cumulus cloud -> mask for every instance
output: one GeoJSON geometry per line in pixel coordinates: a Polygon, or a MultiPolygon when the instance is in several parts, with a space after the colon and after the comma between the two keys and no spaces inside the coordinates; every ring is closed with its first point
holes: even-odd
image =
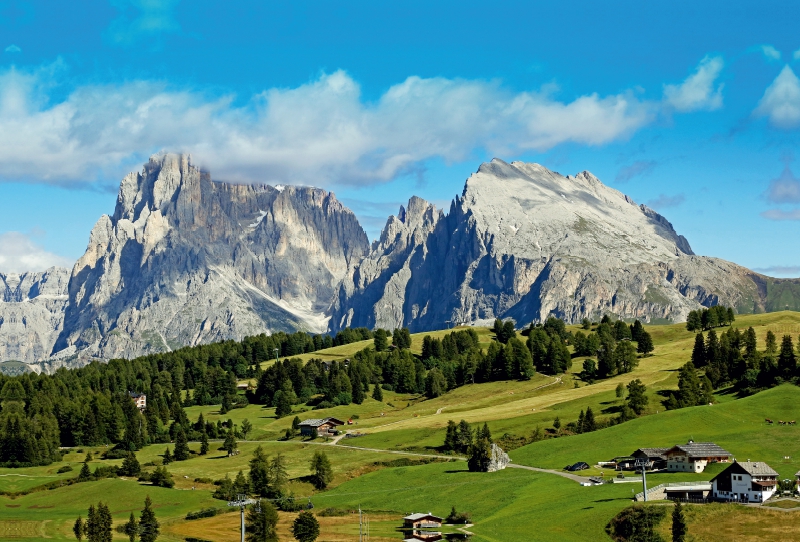
{"type": "Polygon", "coordinates": [[[679,206],[684,203],[686,199],[685,195],[681,193],[674,196],[669,196],[661,193],[657,198],[648,201],[646,205],[657,210],[659,209],[679,206]]]}
{"type": "Polygon", "coordinates": [[[800,123],[800,81],[791,68],[787,64],[767,89],[754,112],[756,116],[768,117],[770,123],[775,127],[787,129],[797,127],[800,123]]]}
{"type": "Polygon", "coordinates": [[[754,271],[771,276],[790,277],[800,277],[800,265],[776,265],[774,266],[763,267],[757,268],[753,268],[754,271]]]}
{"type": "Polygon", "coordinates": [[[625,182],[637,176],[643,176],[651,173],[656,166],[658,162],[650,160],[643,160],[641,161],[637,161],[630,165],[620,169],[616,176],[617,181],[625,182]]]}
{"type": "Polygon", "coordinates": [[[664,85],[664,102],[678,111],[685,112],[703,110],[713,110],[721,108],[723,100],[722,96],[723,84],[715,84],[724,66],[723,57],[715,56],[705,56],[698,65],[693,73],[678,85],[664,85]]]}
{"type": "Polygon", "coordinates": [[[766,44],[758,47],[766,59],[770,61],[779,61],[781,58],[781,52],[777,50],[773,45],[766,44]]]}
{"type": "Polygon", "coordinates": [[[771,202],[776,203],[800,203],[800,180],[795,177],[788,164],[787,164],[782,173],[778,178],[772,180],[765,194],[766,198],[771,202]]]}
{"type": "Polygon", "coordinates": [[[174,10],[180,0],[110,0],[111,5],[119,11],[118,17],[113,20],[106,31],[106,38],[113,43],[123,46],[132,45],[144,39],[148,39],[151,46],[158,45],[157,41],[153,43],[153,38],[166,33],[180,32],[180,26],[175,19],[174,10]]]}
{"type": "Polygon", "coordinates": [[[53,266],[60,266],[71,267],[74,262],[68,259],[46,251],[32,240],[30,236],[20,232],[9,231],[11,232],[0,233],[0,272],[12,272],[41,271],[53,266]]]}
{"type": "Polygon", "coordinates": [[[130,168],[148,154],[164,149],[194,153],[195,161],[210,169],[215,178],[236,181],[361,184],[386,181],[434,156],[451,162],[466,159],[478,148],[500,156],[529,150],[544,151],[564,142],[599,145],[624,138],[652,120],[659,104],[638,99],[632,92],[606,96],[591,94],[568,101],[558,101],[550,91],[513,92],[492,81],[411,77],[387,90],[376,102],[364,102],[357,82],[340,70],[294,88],[270,89],[252,97],[245,105],[234,105],[234,96],[214,96],[198,91],[174,89],[163,83],[142,81],[113,85],[79,87],[58,102],[51,99],[51,90],[62,78],[58,67],[26,73],[13,67],[0,74],[0,179],[64,182],[95,180],[101,172],[119,174],[120,163],[130,168]]]}
{"type": "Polygon", "coordinates": [[[776,209],[770,209],[761,213],[761,216],[765,218],[770,220],[781,221],[796,221],[800,220],[800,209],[795,209],[785,210],[774,208],[776,209]]]}
{"type": "Polygon", "coordinates": [[[9,53],[18,53],[22,52],[22,49],[18,46],[14,44],[11,44],[4,49],[4,52],[9,53]]]}

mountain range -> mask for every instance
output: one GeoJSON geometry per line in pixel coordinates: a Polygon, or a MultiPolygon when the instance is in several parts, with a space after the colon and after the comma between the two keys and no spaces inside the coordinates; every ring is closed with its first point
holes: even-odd
{"type": "Polygon", "coordinates": [[[492,160],[467,179],[462,195],[455,197],[446,213],[416,196],[388,219],[379,239],[371,244],[355,215],[326,190],[308,187],[229,184],[212,180],[210,173],[194,166],[189,155],[163,153],[153,156],[140,173],[131,173],[122,180],[114,214],[102,216],[91,231],[86,251],[71,270],[52,268],[43,273],[0,274],[0,359],[21,360],[47,372],[64,365],[80,365],[93,358],[128,357],[180,347],[277,331],[335,332],[349,326],[392,329],[405,326],[415,332],[512,317],[519,326],[554,315],[570,323],[607,314],[651,322],[683,321],[692,309],[719,304],[735,307],[738,313],[800,308],[800,280],[770,278],[725,260],[695,255],[688,243],[663,216],[603,183],[588,171],[566,177],[537,164],[492,160]]]}

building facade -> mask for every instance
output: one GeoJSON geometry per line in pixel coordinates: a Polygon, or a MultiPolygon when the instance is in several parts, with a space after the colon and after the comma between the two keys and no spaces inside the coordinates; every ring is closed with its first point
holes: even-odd
{"type": "Polygon", "coordinates": [[[736,502],[764,502],[774,494],[777,488],[779,474],[765,463],[748,461],[743,463],[735,462],[718,475],[712,479],[712,494],[715,499],[736,502]]]}
{"type": "Polygon", "coordinates": [[[729,462],[732,457],[730,453],[714,443],[696,443],[690,440],[687,444],[674,446],[663,453],[666,458],[667,468],[668,472],[693,472],[698,473],[703,472],[705,468],[709,463],[723,462],[729,462]]]}
{"type": "Polygon", "coordinates": [[[321,419],[310,419],[302,421],[299,425],[300,433],[303,436],[315,437],[316,436],[333,436],[338,433],[337,427],[344,424],[344,422],[335,418],[325,418],[321,419]]]}

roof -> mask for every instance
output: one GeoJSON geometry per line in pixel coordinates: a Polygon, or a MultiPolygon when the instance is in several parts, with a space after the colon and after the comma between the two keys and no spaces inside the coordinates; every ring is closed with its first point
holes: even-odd
{"type": "Polygon", "coordinates": [[[738,462],[737,464],[745,470],[749,474],[753,476],[778,476],[777,472],[764,462],[752,462],[749,461],[745,462],[738,462]]]}
{"type": "Polygon", "coordinates": [[[430,513],[415,513],[407,516],[402,519],[406,520],[415,521],[426,518],[432,518],[440,522],[442,521],[442,518],[434,515],[430,513]]]}
{"type": "Polygon", "coordinates": [[[129,391],[129,396],[132,398],[146,397],[144,393],[130,392],[129,391]]]}
{"type": "Polygon", "coordinates": [[[298,425],[303,426],[318,427],[324,424],[329,422],[338,425],[344,425],[344,422],[335,418],[329,417],[328,418],[318,419],[308,419],[303,421],[298,425]]]}
{"type": "Polygon", "coordinates": [[[669,448],[640,448],[635,451],[631,455],[635,457],[640,452],[648,457],[664,457],[664,455],[669,448]]]}
{"type": "Polygon", "coordinates": [[[689,443],[682,445],[677,445],[665,451],[666,454],[674,453],[676,451],[681,451],[691,458],[694,457],[710,457],[731,456],[730,452],[711,442],[700,442],[698,443],[690,441],[689,443]]]}
{"type": "Polygon", "coordinates": [[[690,485],[668,486],[663,489],[667,492],[674,491],[676,492],[697,491],[710,491],[712,487],[710,482],[699,482],[690,485]]]}

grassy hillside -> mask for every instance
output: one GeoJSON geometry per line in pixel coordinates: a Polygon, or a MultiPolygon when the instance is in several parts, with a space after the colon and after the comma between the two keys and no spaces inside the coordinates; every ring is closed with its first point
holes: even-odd
{"type": "MultiPolygon", "coordinates": [[[[401,458],[392,451],[432,453],[442,444],[448,419],[464,419],[476,425],[487,422],[496,439],[504,434],[527,436],[537,427],[549,428],[557,415],[563,423],[577,419],[579,411],[591,406],[600,419],[615,415],[622,402],[615,394],[616,385],[639,377],[648,387],[650,403],[644,417],[589,434],[539,441],[510,452],[515,464],[555,469],[576,461],[595,462],[628,453],[641,446],[666,446],[691,440],[717,442],[739,458],[766,461],[785,478],[800,470],[800,458],[795,458],[800,429],[796,426],[766,426],[763,418],[790,420],[800,418],[800,388],[788,384],[742,399],[722,393],[714,405],[664,412],[659,391],[677,388],[677,369],[689,359],[695,335],[677,325],[647,326],[657,348],[633,372],[589,385],[578,379],[582,358],[573,359],[573,371],[556,378],[539,374],[527,382],[496,382],[464,386],[431,401],[415,395],[385,392],[383,403],[367,398],[363,404],[316,410],[297,404],[294,414],[277,420],[273,408],[252,405],[220,415],[218,406],[191,407],[185,410],[192,421],[202,412],[206,420],[231,419],[238,425],[246,418],[255,426],[247,441],[239,444],[241,454],[227,458],[214,442],[209,455],[169,465],[177,484],[171,491],[121,479],[84,483],[17,497],[0,496],[0,540],[71,539],[71,524],[93,501],[108,501],[116,521],[123,521],[150,493],[165,531],[160,540],[182,540],[187,536],[221,540],[238,540],[238,520],[235,513],[190,523],[182,519],[188,511],[226,504],[211,498],[212,485],[194,482],[194,478],[219,478],[245,470],[253,449],[260,443],[270,455],[281,453],[289,459],[290,490],[303,499],[311,496],[317,509],[332,507],[350,510],[363,506],[372,518],[372,540],[400,540],[399,517],[412,511],[430,511],[445,516],[452,505],[473,515],[475,540],[529,541],[534,531],[538,540],[604,540],[607,520],[629,504],[632,493],[641,490],[638,483],[586,487],[552,474],[513,469],[490,474],[467,473],[465,462],[456,461],[389,468],[385,463],[401,458]],[[278,441],[296,414],[301,418],[333,416],[357,422],[346,429],[368,433],[333,446],[318,441],[278,441]],[[324,448],[336,472],[331,489],[317,493],[305,479],[311,454],[324,448]]],[[[0,491],[15,492],[27,490],[48,482],[77,476],[86,448],[66,454],[62,463],[27,469],[0,469],[0,491]],[[75,471],[59,474],[57,470],[68,463],[75,471]]],[[[791,311],[738,317],[735,327],[755,327],[761,348],[768,329],[779,335],[800,336],[800,314],[791,311]]],[[[323,540],[354,540],[358,529],[355,516],[323,518],[323,540]]],[[[306,354],[305,358],[344,359],[372,342],[366,341],[306,354]]],[[[723,467],[715,465],[702,474],[662,474],[649,477],[650,484],[696,479],[707,480],[723,467]]],[[[140,463],[159,462],[166,444],[149,446],[137,453],[140,463]]],[[[760,539],[758,509],[744,520],[751,527],[736,540],[760,539]]],[[[288,527],[293,515],[281,514],[281,532],[288,538],[288,527]]],[[[412,336],[412,350],[419,353],[424,333],[412,336]]],[[[491,331],[480,329],[482,344],[489,345],[491,331]]],[[[701,534],[706,521],[698,518],[693,528],[701,534]]],[[[697,518],[716,513],[710,509],[696,513],[697,518]]],[[[120,462],[93,460],[93,466],[120,462]]],[[[96,458],[104,448],[93,448],[96,458]]],[[[432,333],[441,337],[449,330],[432,333]]]]}

